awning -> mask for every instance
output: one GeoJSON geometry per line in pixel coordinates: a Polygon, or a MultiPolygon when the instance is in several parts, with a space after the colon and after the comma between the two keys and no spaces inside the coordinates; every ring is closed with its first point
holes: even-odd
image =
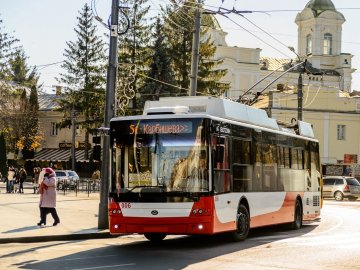
{"type": "MultiPolygon", "coordinates": [[[[27,160],[34,161],[48,161],[59,162],[64,161],[66,162],[70,160],[71,154],[71,149],[61,149],[45,148],[36,153],[33,159],[29,159],[27,160]]],[[[89,160],[90,159],[85,160],[84,156],[85,152],[85,150],[75,150],[75,160],[81,162],[88,162],[89,160]]],[[[92,154],[92,149],[89,149],[88,156],[90,157],[92,154]]]]}

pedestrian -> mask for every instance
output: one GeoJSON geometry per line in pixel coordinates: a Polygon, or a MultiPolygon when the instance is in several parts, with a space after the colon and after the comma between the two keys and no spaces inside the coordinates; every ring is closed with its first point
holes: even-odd
{"type": "Polygon", "coordinates": [[[92,181],[93,181],[92,185],[93,187],[93,191],[95,191],[96,187],[99,186],[101,174],[99,170],[97,169],[93,172],[92,177],[92,181]]]}
{"type": "Polygon", "coordinates": [[[7,193],[13,193],[14,191],[14,186],[16,179],[16,172],[13,166],[9,166],[7,181],[7,193]]]}
{"type": "Polygon", "coordinates": [[[54,220],[53,226],[59,225],[60,220],[57,214],[56,207],[56,176],[54,170],[49,167],[44,169],[43,170],[44,176],[40,184],[40,201],[39,205],[40,209],[40,221],[37,225],[39,226],[46,225],[46,217],[49,212],[54,220]]]}
{"type": "Polygon", "coordinates": [[[41,169],[40,167],[34,167],[33,170],[33,194],[37,194],[38,193],[39,185],[39,176],[41,169]]]}
{"type": "Polygon", "coordinates": [[[25,168],[24,169],[23,165],[19,171],[18,176],[19,174],[19,193],[24,193],[23,183],[24,183],[27,177],[27,174],[25,168]]]}

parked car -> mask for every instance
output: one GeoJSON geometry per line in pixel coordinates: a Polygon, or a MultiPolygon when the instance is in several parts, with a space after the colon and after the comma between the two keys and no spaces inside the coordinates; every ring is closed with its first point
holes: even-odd
{"type": "Polygon", "coordinates": [[[360,196],[360,184],[357,179],[353,177],[343,176],[327,176],[323,178],[323,197],[331,197],[338,201],[342,201],[344,198],[348,198],[350,200],[357,200],[360,196]]]}
{"type": "Polygon", "coordinates": [[[60,190],[64,189],[65,188],[76,188],[77,184],[78,185],[80,178],[76,172],[71,170],[55,170],[57,181],[57,189],[60,190]]]}

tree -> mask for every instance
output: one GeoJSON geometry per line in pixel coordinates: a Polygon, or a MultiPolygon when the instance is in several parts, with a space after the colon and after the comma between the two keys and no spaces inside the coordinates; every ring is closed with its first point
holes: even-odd
{"type": "Polygon", "coordinates": [[[0,132],[0,172],[3,177],[6,176],[7,176],[7,172],[8,168],[7,163],[7,156],[6,145],[4,136],[2,132],[0,132]]]}
{"type": "Polygon", "coordinates": [[[40,132],[39,127],[39,115],[38,117],[39,110],[38,95],[36,86],[32,86],[29,99],[26,105],[27,117],[27,121],[23,122],[23,127],[24,127],[22,131],[21,138],[19,139],[17,144],[22,151],[23,157],[25,159],[33,158],[34,154],[34,150],[40,147],[43,136],[40,132]]]}
{"type": "Polygon", "coordinates": [[[2,26],[3,22],[0,18],[0,79],[5,79],[7,75],[9,66],[8,67],[9,61],[9,60],[14,54],[16,49],[15,44],[19,41],[16,39],[8,33],[6,33],[4,27],[2,26]]]}
{"type": "MultiPolygon", "coordinates": [[[[165,32],[169,45],[169,54],[172,58],[172,63],[177,81],[178,85],[182,88],[179,92],[180,95],[187,95],[190,83],[189,77],[191,66],[192,44],[196,3],[191,1],[184,1],[183,5],[179,5],[175,0],[171,0],[171,4],[164,9],[165,17],[165,32]]],[[[221,83],[220,79],[226,75],[226,70],[223,70],[216,68],[222,62],[213,60],[216,48],[209,38],[205,38],[205,35],[207,28],[203,28],[201,31],[201,39],[199,51],[199,63],[197,95],[212,95],[219,96],[229,89],[229,85],[225,83],[221,83]]],[[[206,16],[213,16],[203,14],[202,19],[206,16]]]]}
{"type": "Polygon", "coordinates": [[[171,61],[167,44],[160,18],[158,17],[156,21],[154,26],[155,30],[153,35],[155,36],[155,40],[153,44],[150,48],[152,52],[152,55],[149,66],[149,70],[146,72],[146,76],[143,87],[140,89],[142,96],[142,101],[140,105],[143,107],[144,101],[149,100],[158,100],[160,96],[171,96],[176,94],[179,89],[175,86],[176,82],[174,78],[174,74],[172,70],[171,61]]]}
{"type": "MultiPolygon", "coordinates": [[[[148,0],[125,0],[119,5],[126,5],[130,8],[124,12],[129,19],[130,23],[130,27],[128,31],[122,35],[119,36],[119,55],[118,60],[120,69],[124,66],[121,64],[132,64],[136,66],[136,72],[133,78],[129,78],[126,71],[124,72],[120,70],[118,73],[118,80],[131,81],[128,86],[135,94],[132,99],[132,106],[133,110],[126,113],[136,114],[141,112],[137,103],[136,93],[139,93],[139,89],[145,83],[141,74],[145,74],[147,68],[149,57],[150,28],[147,22],[146,16],[150,8],[151,7],[147,4],[148,0]]],[[[127,20],[120,20],[121,29],[126,29],[127,25],[127,20]]],[[[126,91],[126,89],[118,89],[118,91],[126,91]]],[[[123,98],[127,98],[124,92],[123,98]]]]}
{"type": "Polygon", "coordinates": [[[74,108],[78,114],[83,116],[85,120],[77,122],[85,129],[85,158],[88,159],[89,143],[89,134],[95,128],[101,125],[103,118],[103,110],[105,94],[104,95],[105,72],[105,57],[104,42],[100,37],[95,34],[97,30],[91,10],[87,3],[79,13],[77,26],[74,30],[78,36],[75,42],[71,41],[67,42],[67,47],[64,52],[65,60],[61,67],[66,71],[60,74],[59,82],[66,85],[67,92],[64,99],[59,99],[58,102],[64,114],[65,118],[59,127],[69,127],[73,116],[74,108]]]}
{"type": "Polygon", "coordinates": [[[27,66],[26,61],[28,57],[26,56],[24,51],[20,48],[18,48],[10,58],[9,61],[9,68],[7,78],[8,80],[16,83],[20,85],[25,86],[31,87],[36,86],[38,82],[39,76],[37,73],[36,66],[31,69],[27,66]]]}

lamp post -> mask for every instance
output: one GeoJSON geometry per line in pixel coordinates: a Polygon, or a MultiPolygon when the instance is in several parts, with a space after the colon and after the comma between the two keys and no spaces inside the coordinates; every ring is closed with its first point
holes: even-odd
{"type": "MultiPolygon", "coordinates": [[[[106,97],[105,102],[104,125],[104,129],[109,128],[110,120],[114,115],[114,103],[115,93],[116,77],[118,58],[118,48],[117,44],[118,34],[118,22],[119,0],[112,0],[110,35],[109,56],[109,64],[107,72],[106,97]]],[[[108,134],[103,137],[103,150],[101,172],[100,199],[99,207],[98,224],[98,229],[108,229],[108,195],[110,184],[110,159],[109,155],[110,141],[108,134]]]]}

